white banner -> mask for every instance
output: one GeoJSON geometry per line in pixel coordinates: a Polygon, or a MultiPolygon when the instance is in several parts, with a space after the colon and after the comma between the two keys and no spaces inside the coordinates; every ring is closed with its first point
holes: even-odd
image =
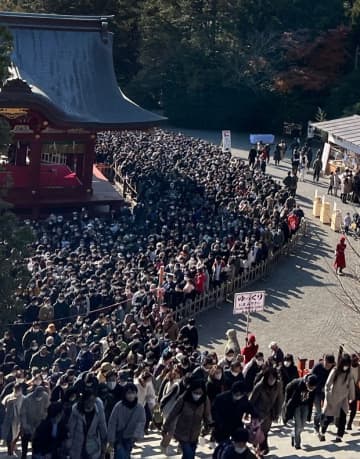
{"type": "Polygon", "coordinates": [[[327,143],[324,143],[322,155],[321,162],[322,160],[322,170],[323,174],[325,172],[329,157],[330,151],[330,144],[326,142],[327,143]]]}
{"type": "Polygon", "coordinates": [[[265,295],[266,295],[265,291],[256,291],[253,292],[236,293],[234,297],[234,307],[233,314],[239,314],[251,312],[262,311],[264,310],[265,300],[265,295]]]}
{"type": "Polygon", "coordinates": [[[251,144],[256,144],[259,142],[261,142],[265,144],[273,144],[275,140],[275,136],[271,134],[250,134],[249,139],[251,144]]]}
{"type": "Polygon", "coordinates": [[[222,133],[222,151],[225,152],[227,151],[231,151],[231,131],[229,130],[223,130],[222,133]]]}

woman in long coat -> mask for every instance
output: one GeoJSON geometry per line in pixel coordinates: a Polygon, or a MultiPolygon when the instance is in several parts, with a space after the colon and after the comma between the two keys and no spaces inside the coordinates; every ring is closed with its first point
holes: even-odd
{"type": "Polygon", "coordinates": [[[281,414],[281,410],[284,398],[283,391],[282,382],[278,375],[276,370],[272,368],[266,368],[264,372],[262,379],[256,384],[248,400],[253,404],[255,410],[258,414],[259,419],[262,421],[261,426],[265,439],[263,443],[258,446],[263,455],[268,454],[269,450],[268,442],[267,438],[273,421],[277,420],[281,414]]]}
{"type": "Polygon", "coordinates": [[[204,383],[200,381],[192,381],[189,388],[179,398],[169,414],[163,427],[163,434],[166,435],[171,429],[176,419],[176,425],[174,435],[175,439],[179,442],[182,450],[182,459],[194,459],[199,438],[202,426],[208,428],[211,423],[211,417],[210,402],[207,396],[204,383]]]}
{"type": "Polygon", "coordinates": [[[346,240],[345,236],[341,236],[339,243],[337,244],[335,254],[336,256],[334,264],[334,268],[336,269],[336,274],[342,275],[343,273],[343,269],[346,267],[345,254],[346,245],[345,240],[346,240]]]}
{"type": "Polygon", "coordinates": [[[20,427],[21,421],[20,414],[23,401],[24,397],[22,391],[21,384],[15,384],[14,388],[12,393],[8,395],[2,400],[5,410],[5,414],[2,426],[2,438],[6,441],[8,450],[8,455],[10,456],[14,455],[15,448],[17,440],[20,434],[20,427]]]}
{"type": "Polygon", "coordinates": [[[349,409],[349,402],[355,399],[355,385],[353,377],[351,373],[351,358],[349,354],[343,354],[338,363],[330,372],[325,385],[325,399],[323,407],[323,413],[324,417],[321,428],[321,432],[319,436],[320,441],[325,441],[325,434],[329,424],[335,419],[337,419],[337,431],[336,442],[341,442],[345,431],[346,419],[346,415],[349,409]]]}

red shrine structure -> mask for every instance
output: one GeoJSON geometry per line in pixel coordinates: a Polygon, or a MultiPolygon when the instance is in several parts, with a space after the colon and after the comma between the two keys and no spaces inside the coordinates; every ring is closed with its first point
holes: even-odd
{"type": "Polygon", "coordinates": [[[37,14],[0,13],[0,25],[7,27],[13,38],[13,47],[9,77],[2,84],[0,92],[0,114],[11,126],[12,144],[7,146],[0,159],[0,191],[3,199],[13,204],[15,208],[23,208],[38,211],[42,208],[89,204],[108,204],[113,198],[97,195],[93,180],[93,167],[95,156],[96,135],[98,131],[147,128],[157,124],[163,119],[159,116],[143,109],[127,98],[118,87],[114,71],[112,50],[113,38],[108,29],[108,22],[113,17],[72,16],[37,14]]]}

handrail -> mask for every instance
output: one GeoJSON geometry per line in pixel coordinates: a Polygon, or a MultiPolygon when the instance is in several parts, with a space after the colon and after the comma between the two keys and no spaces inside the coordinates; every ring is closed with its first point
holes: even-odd
{"type": "Polygon", "coordinates": [[[129,194],[129,196],[131,200],[136,202],[137,200],[138,194],[135,185],[131,182],[129,178],[123,176],[119,167],[115,165],[114,166],[113,168],[114,172],[114,183],[119,186],[119,187],[122,191],[122,193],[125,200],[129,194]]]}

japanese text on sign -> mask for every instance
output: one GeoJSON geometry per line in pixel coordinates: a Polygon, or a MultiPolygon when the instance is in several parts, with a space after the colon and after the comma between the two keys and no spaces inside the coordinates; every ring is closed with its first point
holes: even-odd
{"type": "Polygon", "coordinates": [[[238,314],[252,312],[261,311],[264,309],[265,301],[265,291],[256,291],[254,292],[236,293],[234,297],[234,307],[233,314],[238,314]]]}

